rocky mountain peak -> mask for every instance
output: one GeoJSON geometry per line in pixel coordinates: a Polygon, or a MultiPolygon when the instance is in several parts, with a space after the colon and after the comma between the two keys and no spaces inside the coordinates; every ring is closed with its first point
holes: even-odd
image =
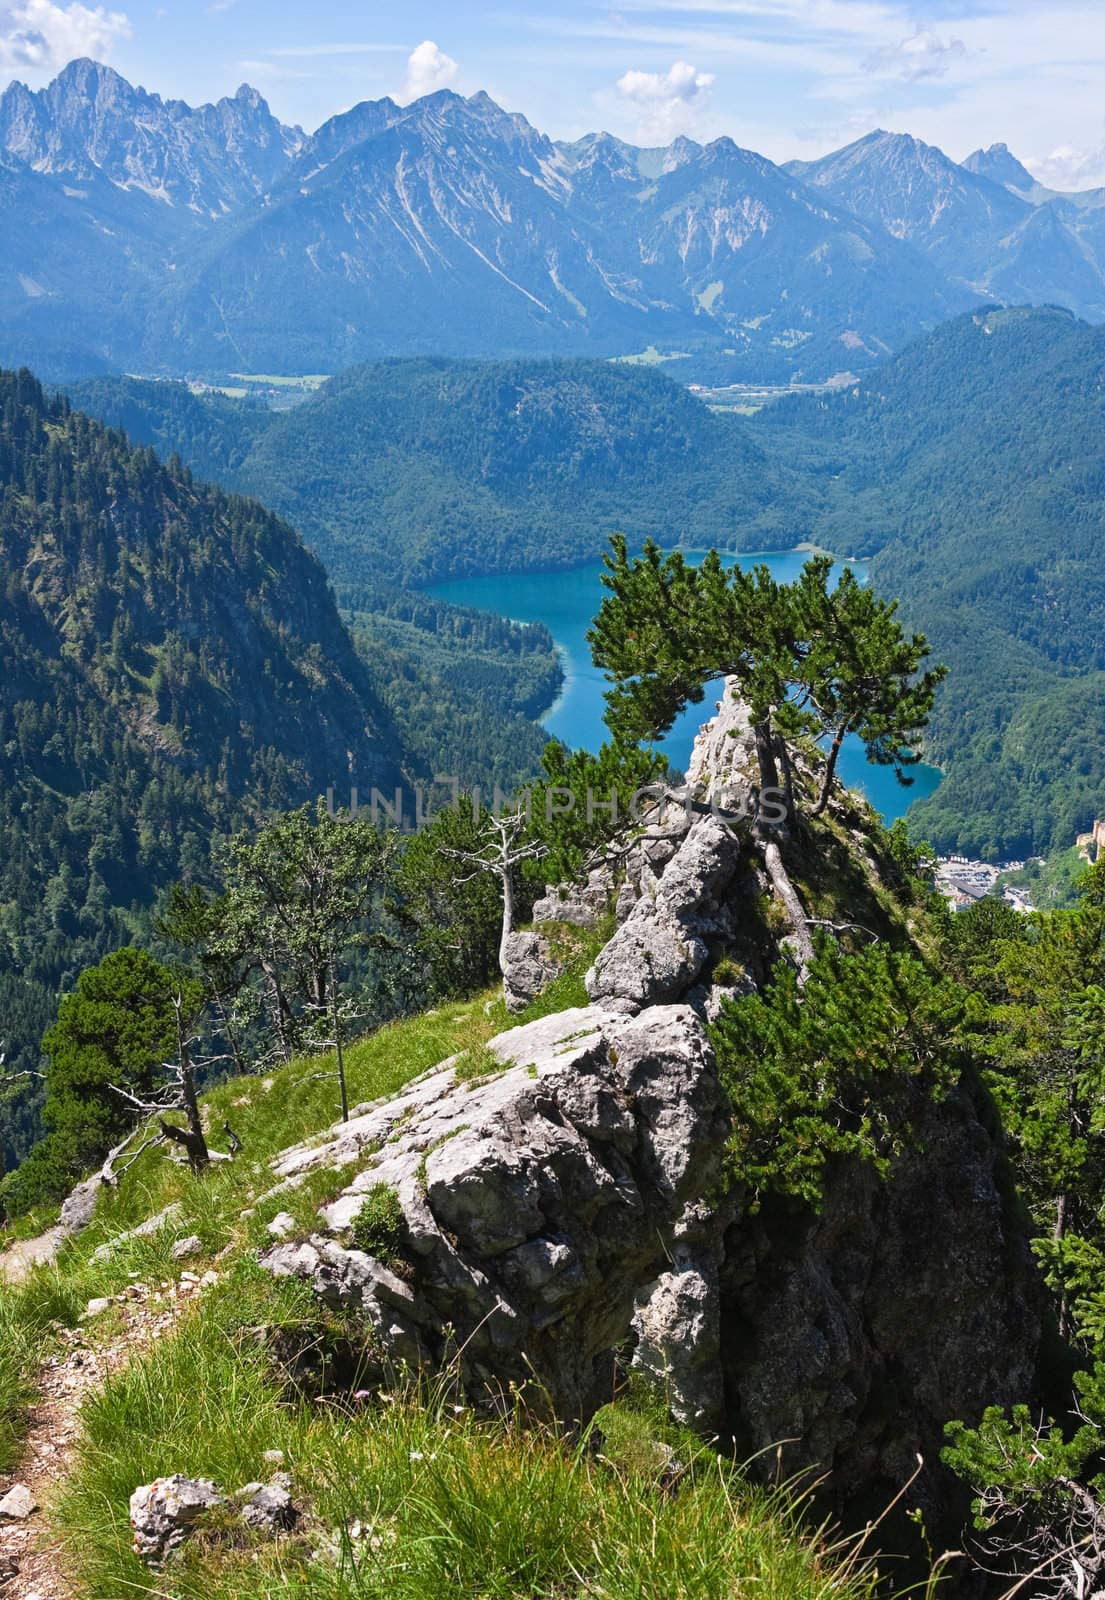
{"type": "Polygon", "coordinates": [[[1025,167],[1011,152],[1006,143],[996,143],[985,149],[978,149],[968,156],[962,164],[966,170],[981,176],[1023,195],[1031,193],[1036,188],[1036,181],[1025,167]]]}
{"type": "Polygon", "coordinates": [[[664,171],[670,171],[696,158],[702,151],[702,146],[685,135],[680,135],[668,148],[664,156],[664,171]]]}
{"type": "Polygon", "coordinates": [[[300,130],[284,128],[272,115],[263,97],[250,85],[242,85],[234,97],[196,108],[135,87],[109,66],[84,58],[70,62],[46,88],[34,93],[21,84],[11,86],[0,99],[0,147],[40,172],[81,178],[101,174],[120,189],[137,191],[194,216],[209,218],[224,215],[271,188],[303,141],[300,130]]]}

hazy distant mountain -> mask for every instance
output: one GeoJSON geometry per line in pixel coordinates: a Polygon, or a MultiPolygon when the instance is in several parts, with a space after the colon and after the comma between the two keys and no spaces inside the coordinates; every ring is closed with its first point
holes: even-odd
{"type": "Polygon", "coordinates": [[[863,217],[875,217],[890,233],[915,245],[951,280],[999,303],[1057,304],[1095,321],[1105,317],[1105,194],[1064,195],[1040,187],[1003,144],[975,153],[961,166],[935,148],[909,136],[878,131],[814,163],[791,163],[789,170],[863,217]]]}
{"type": "Polygon", "coordinates": [[[367,357],[394,354],[630,353],[651,346],[709,354],[732,378],[821,378],[868,363],[973,300],[908,244],[809,190],[773,164],[723,139],[704,147],[682,138],[665,150],[640,150],[604,135],[560,146],[480,93],[468,99],[445,91],[401,108],[389,99],[357,105],[309,136],[282,126],[254,90],[197,110],[132,87],[110,70],[82,60],[37,94],[13,84],[0,99],[0,151],[19,177],[29,224],[0,248],[0,356],[15,362],[27,351],[52,376],[111,365],[152,370],[330,370],[367,357]]]}
{"type": "Polygon", "coordinates": [[[792,163],[789,170],[855,213],[880,223],[888,232],[917,246],[951,276],[973,282],[982,281],[1000,241],[1030,215],[1030,206],[1002,186],[953,162],[938,149],[910,136],[879,130],[813,163],[792,163]]]}
{"type": "Polygon", "coordinates": [[[988,301],[1057,303],[1091,318],[1105,318],[1105,192],[1063,197],[1041,189],[1003,145],[978,152],[963,166],[911,136],[876,132],[816,162],[780,167],[726,138],[641,149],[604,133],[558,144],[481,93],[467,99],[446,90],[401,107],[389,99],[359,104],[309,135],[281,124],[254,89],[197,109],[133,87],[109,68],[77,60],[37,94],[15,83],[0,96],[0,210],[9,223],[0,236],[0,360],[32,363],[49,378],[125,369],[158,373],[327,372],[384,356],[628,355],[657,347],[685,380],[817,380],[865,368],[960,310],[988,301]]]}
{"type": "Polygon", "coordinates": [[[1034,192],[1041,187],[1024,166],[1010,151],[1006,143],[995,143],[985,150],[979,149],[966,158],[962,164],[964,169],[1000,185],[1025,198],[1030,198],[1034,192]]]}

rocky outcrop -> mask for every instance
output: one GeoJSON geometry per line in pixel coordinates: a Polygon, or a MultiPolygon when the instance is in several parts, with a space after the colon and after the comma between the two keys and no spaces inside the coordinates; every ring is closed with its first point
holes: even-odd
{"type": "MultiPolygon", "coordinates": [[[[274,1163],[282,1187],[320,1166],[359,1168],[308,1238],[283,1237],[261,1257],[270,1273],[303,1279],[323,1301],[364,1323],[369,1374],[453,1362],[470,1396],[493,1407],[516,1385],[569,1419],[589,1416],[630,1365],[660,1387],[678,1419],[776,1467],[776,1446],[785,1472],[831,1473],[832,1508],[852,1518],[880,1513],[925,1458],[909,1504],[924,1509],[928,1530],[958,1535],[959,1489],[938,1464],[944,1423],[1033,1393],[1043,1302],[1021,1225],[1007,1203],[999,1137],[969,1082],[940,1104],[921,1101],[911,1122],[917,1149],[895,1160],[887,1176],[845,1161],[829,1168],[822,1209],[766,1197],[756,1209],[736,1178],[719,1198],[719,1158],[727,1123],[707,1030],[724,998],[750,993],[784,954],[758,902],[772,889],[753,835],[741,822],[754,798],[751,740],[743,708],[727,699],[698,740],[685,793],[664,795],[638,834],[589,880],[584,907],[618,898],[619,925],[586,978],[592,1004],[501,1034],[489,1047],[501,1070],[462,1082],[456,1060],[274,1163]],[[374,1240],[360,1215],[381,1185],[392,1191],[402,1217],[400,1237],[374,1240]]],[[[866,856],[858,865],[867,880],[877,869],[866,856]]]]}
{"type": "Polygon", "coordinates": [[[557,960],[547,939],[535,932],[513,932],[504,940],[500,954],[503,977],[504,996],[508,1011],[515,1014],[525,1010],[564,970],[563,964],[557,960]]]}
{"type": "Polygon", "coordinates": [[[674,1245],[666,1271],[640,1292],[634,1318],[632,1368],[648,1377],[666,1397],[675,1420],[709,1435],[726,1432],[727,1422],[721,1356],[721,1329],[720,1270],[723,1258],[723,1215],[729,1215],[728,1205],[722,1213],[714,1206],[698,1203],[688,1207],[676,1228],[674,1245]]]}
{"type": "Polygon", "coordinates": [[[595,869],[589,875],[587,882],[582,885],[568,883],[555,886],[534,904],[532,916],[535,925],[557,923],[586,928],[597,928],[606,912],[610,901],[611,886],[609,874],[601,869],[595,869]]]}
{"type": "Polygon", "coordinates": [[[715,1178],[725,1124],[713,1060],[700,1020],[688,1007],[657,1007],[634,1019],[600,1007],[571,1010],[502,1035],[489,1046],[504,1070],[475,1084],[458,1081],[450,1063],[393,1100],[335,1129],[327,1140],[289,1152],[276,1165],[281,1178],[359,1158],[364,1168],[342,1196],[322,1212],[323,1226],[306,1241],[280,1243],[261,1257],[269,1272],[307,1280],[322,1298],[364,1318],[380,1374],[395,1364],[436,1364],[456,1353],[467,1388],[493,1403],[514,1384],[540,1388],[561,1415],[587,1416],[610,1392],[617,1351],[629,1334],[637,1293],[663,1269],[680,1216],[715,1178]],[[403,1273],[352,1241],[367,1194],[382,1184],[396,1192],[404,1216],[403,1273]]]}
{"type": "Polygon", "coordinates": [[[836,1499],[880,1512],[913,1473],[919,1453],[927,1464],[910,1503],[924,1506],[932,1536],[955,1488],[939,1466],[943,1425],[954,1418],[976,1420],[986,1405],[1010,1403],[1034,1394],[1045,1307],[1042,1291],[1010,1193],[1000,1150],[975,1093],[965,1086],[943,1104],[931,1106],[917,1126],[917,1152],[900,1157],[886,1182],[869,1168],[841,1164],[831,1175],[820,1214],[776,1201],[754,1216],[738,1211],[722,1231],[719,1276],[720,1346],[727,1422],[745,1456],[787,1440],[782,1462],[787,1473],[805,1466],[831,1472],[836,1499]]]}
{"type": "Polygon", "coordinates": [[[708,814],[696,818],[678,843],[670,838],[644,841],[641,847],[649,866],[648,849],[662,843],[667,858],[595,963],[587,978],[588,993],[595,1002],[618,1000],[640,1007],[669,1002],[688,992],[709,959],[710,943],[733,933],[732,914],[725,895],[736,874],[741,849],[734,831],[718,817],[708,814]]]}
{"type": "Polygon", "coordinates": [[[749,815],[752,809],[758,771],[754,741],[747,706],[737,696],[737,680],[727,679],[713,718],[702,727],[693,748],[686,775],[687,788],[696,799],[713,803],[731,815],[749,815]]]}

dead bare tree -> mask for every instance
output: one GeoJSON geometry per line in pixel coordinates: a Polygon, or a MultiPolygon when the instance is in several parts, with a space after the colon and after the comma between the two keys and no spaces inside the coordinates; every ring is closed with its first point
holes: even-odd
{"type": "Polygon", "coordinates": [[[193,1031],[194,1017],[188,1015],[183,995],[178,992],[173,1001],[177,1040],[177,1056],[175,1061],[162,1063],[168,1079],[163,1089],[147,1100],[113,1084],[109,1086],[114,1093],[140,1115],[140,1126],[148,1126],[152,1119],[160,1132],[142,1147],[168,1140],[183,1146],[193,1172],[198,1175],[207,1169],[211,1159],[202,1122],[196,1082],[197,1071],[232,1058],[230,1053],[197,1060],[194,1053],[201,1036],[193,1031]],[[186,1120],[184,1126],[165,1118],[182,1114],[186,1120]]]}
{"type": "Polygon", "coordinates": [[[37,1079],[45,1082],[46,1074],[33,1069],[25,1069],[15,1072],[6,1071],[7,1049],[6,1041],[0,1043],[0,1089],[24,1079],[37,1079]]]}
{"type": "Polygon", "coordinates": [[[442,849],[442,854],[473,870],[455,880],[459,886],[486,874],[498,878],[502,896],[503,912],[499,954],[500,970],[505,972],[507,945],[514,931],[516,895],[515,871],[524,861],[541,859],[548,854],[548,847],[537,841],[526,841],[524,835],[528,824],[527,811],[521,809],[501,815],[489,814],[483,824],[484,843],[474,850],[442,849]]]}

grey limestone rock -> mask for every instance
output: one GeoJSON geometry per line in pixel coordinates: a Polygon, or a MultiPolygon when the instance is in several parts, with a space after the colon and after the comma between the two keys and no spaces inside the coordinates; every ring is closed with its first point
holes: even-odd
{"type": "Polygon", "coordinates": [[[514,1013],[522,1011],[559,976],[563,968],[553,955],[547,939],[535,932],[514,932],[506,941],[502,955],[504,994],[508,1010],[514,1013]]]}
{"type": "Polygon", "coordinates": [[[544,896],[535,903],[533,910],[533,922],[537,925],[548,923],[560,923],[587,928],[597,927],[606,911],[613,888],[613,873],[598,869],[590,873],[586,884],[562,884],[550,888],[544,896]]]}
{"type": "Polygon", "coordinates": [[[137,1488],[130,1498],[130,1518],[134,1534],[134,1551],[151,1567],[158,1567],[183,1544],[206,1513],[226,1502],[211,1480],[186,1478],[178,1473],[137,1488]]]}
{"type": "Polygon", "coordinates": [[[643,1006],[668,1003],[685,995],[704,969],[709,955],[708,938],[726,934],[731,923],[724,896],[737,871],[741,846],[732,830],[720,819],[708,813],[696,819],[662,869],[652,894],[644,893],[599,956],[587,979],[588,994],[597,1002],[615,998],[643,1006]]]}
{"type": "Polygon", "coordinates": [[[285,1473],[277,1473],[268,1484],[250,1484],[236,1494],[234,1498],[241,1506],[242,1519],[250,1527],[273,1536],[292,1530],[300,1516],[291,1494],[291,1477],[285,1473]]]}
{"type": "Polygon", "coordinates": [[[392,1105],[366,1114],[360,1129],[336,1128],[328,1140],[284,1155],[278,1172],[334,1160],[357,1140],[365,1154],[364,1169],[340,1198],[321,1212],[319,1231],[307,1243],[282,1242],[261,1257],[269,1272],[301,1278],[323,1299],[357,1313],[381,1365],[437,1363],[459,1348],[463,1379],[471,1391],[492,1401],[511,1383],[537,1382],[563,1415],[586,1415],[610,1390],[616,1349],[628,1337],[637,1291],[663,1271],[673,1231],[688,1201],[709,1185],[716,1172],[725,1126],[714,1062],[700,1022],[691,1009],[674,1005],[633,1018],[597,1006],[567,1011],[499,1036],[490,1046],[504,1070],[473,1085],[457,1081],[449,1065],[407,1090],[404,1120],[397,1126],[392,1105]],[[346,1243],[366,1190],[381,1182],[396,1190],[405,1220],[404,1276],[346,1243]],[[382,1142],[371,1135],[395,1128],[382,1142]]]}

